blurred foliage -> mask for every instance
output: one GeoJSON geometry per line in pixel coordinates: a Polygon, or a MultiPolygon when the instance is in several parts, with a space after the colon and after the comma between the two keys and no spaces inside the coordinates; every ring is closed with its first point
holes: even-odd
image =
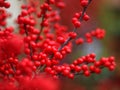
{"type": "Polygon", "coordinates": [[[108,34],[106,35],[108,35],[112,36],[110,35],[116,36],[120,36],[120,7],[113,7],[109,5],[105,4],[103,4],[101,8],[100,13],[101,15],[100,16],[101,26],[105,28],[106,29],[108,34]]]}

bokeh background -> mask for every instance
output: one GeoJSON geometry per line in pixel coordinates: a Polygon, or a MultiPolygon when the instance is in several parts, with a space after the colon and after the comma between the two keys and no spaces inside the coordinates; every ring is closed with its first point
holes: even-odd
{"type": "MultiPolygon", "coordinates": [[[[106,31],[106,36],[103,41],[96,40],[91,44],[84,44],[83,46],[75,48],[74,50],[76,50],[77,54],[73,52],[69,58],[68,61],[72,58],[72,60],[76,57],[78,57],[81,53],[81,55],[85,55],[89,53],[94,52],[97,54],[97,58],[99,58],[102,56],[107,56],[111,55],[115,56],[116,60],[117,66],[115,71],[111,73],[107,69],[103,71],[101,75],[93,75],[89,78],[86,78],[82,76],[77,77],[74,81],[69,81],[69,80],[66,82],[68,85],[68,88],[63,89],[66,90],[104,90],[120,90],[120,0],[93,0],[87,11],[88,15],[90,15],[91,18],[89,22],[83,22],[83,24],[79,31],[80,31],[81,35],[88,31],[93,30],[97,27],[104,28],[106,31]],[[68,84],[69,82],[71,84],[68,84]],[[73,84],[73,88],[72,86],[73,84]],[[75,88],[76,86],[76,89],[75,88]]],[[[70,19],[71,21],[70,17],[71,19],[73,15],[77,10],[79,12],[81,8],[79,5],[78,0],[65,0],[66,4],[67,7],[63,10],[62,17],[65,19],[63,19],[64,21],[67,17],[67,20],[62,22],[64,24],[68,26],[70,30],[73,28],[70,19]]]]}
{"type": "MultiPolygon", "coordinates": [[[[83,76],[79,76],[73,80],[70,80],[66,78],[61,79],[61,90],[120,90],[120,0],[93,0],[87,11],[87,14],[91,17],[90,21],[86,22],[83,22],[82,26],[79,30],[80,35],[82,36],[85,32],[96,29],[98,27],[104,28],[106,31],[106,37],[101,41],[95,39],[93,43],[91,44],[83,44],[82,46],[76,47],[75,45],[74,50],[74,52],[67,56],[70,58],[66,58],[64,61],[69,63],[76,58],[80,56],[85,55],[94,51],[97,55],[98,60],[101,56],[115,56],[117,65],[116,70],[112,72],[110,72],[106,69],[100,74],[102,75],[92,75],[91,77],[87,78],[83,76]],[[77,55],[76,53],[77,51],[77,55]]],[[[81,8],[79,2],[79,0],[64,0],[66,4],[66,5],[65,9],[62,10],[60,14],[62,18],[61,22],[60,23],[64,25],[67,25],[69,30],[72,30],[73,26],[71,22],[71,18],[72,18],[75,12],[80,12],[81,8]]],[[[14,21],[14,18],[16,18],[20,11],[20,5],[27,2],[24,0],[9,0],[12,4],[11,8],[7,10],[10,12],[11,12],[13,17],[8,20],[8,22],[10,25],[14,25],[16,27],[13,21],[14,21]]]]}

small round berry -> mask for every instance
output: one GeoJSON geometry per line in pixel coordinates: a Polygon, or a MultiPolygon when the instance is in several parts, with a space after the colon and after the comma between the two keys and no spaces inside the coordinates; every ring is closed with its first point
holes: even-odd
{"type": "Polygon", "coordinates": [[[82,70],[86,71],[87,69],[88,71],[88,66],[86,65],[82,65],[82,70]]]}
{"type": "Polygon", "coordinates": [[[83,18],[86,22],[87,21],[91,18],[86,14],[83,16],[83,18]]]}
{"type": "Polygon", "coordinates": [[[74,79],[74,74],[71,74],[71,72],[68,76],[68,78],[73,79],[74,79]]]}
{"type": "Polygon", "coordinates": [[[90,72],[88,70],[84,72],[84,74],[87,78],[88,77],[90,76],[90,72]]]}
{"type": "Polygon", "coordinates": [[[116,68],[115,67],[114,65],[110,65],[109,68],[110,71],[112,71],[116,68]]]}
{"type": "Polygon", "coordinates": [[[76,40],[76,44],[78,45],[83,44],[84,41],[83,38],[80,38],[76,40]]]}
{"type": "Polygon", "coordinates": [[[68,76],[70,73],[70,71],[68,70],[64,70],[63,73],[63,75],[68,76]]]}
{"type": "Polygon", "coordinates": [[[73,23],[76,28],[79,28],[81,25],[82,24],[78,21],[77,21],[73,23]]]}
{"type": "Polygon", "coordinates": [[[69,35],[72,39],[76,38],[77,34],[74,32],[70,32],[69,35]]]}
{"type": "Polygon", "coordinates": [[[81,6],[86,7],[88,4],[88,0],[80,0],[80,2],[81,6]]]}
{"type": "Polygon", "coordinates": [[[62,44],[63,42],[64,44],[65,40],[63,37],[59,37],[58,36],[57,41],[62,44]]]}
{"type": "Polygon", "coordinates": [[[100,74],[101,73],[101,69],[99,68],[95,68],[95,72],[96,74],[100,74]]]}
{"type": "Polygon", "coordinates": [[[10,3],[9,2],[5,2],[4,4],[5,8],[9,8],[10,7],[10,3]]]}
{"type": "Polygon", "coordinates": [[[75,66],[75,70],[76,72],[80,72],[82,70],[80,66],[75,66]]]}
{"type": "Polygon", "coordinates": [[[58,59],[62,59],[63,56],[62,55],[60,52],[56,52],[55,54],[55,58],[58,59]]]}

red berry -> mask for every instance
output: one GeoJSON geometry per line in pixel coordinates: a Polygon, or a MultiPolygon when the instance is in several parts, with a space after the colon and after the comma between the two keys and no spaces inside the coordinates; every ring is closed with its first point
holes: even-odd
{"type": "Polygon", "coordinates": [[[85,71],[84,74],[87,78],[88,77],[90,76],[90,72],[89,71],[85,71]]]}
{"type": "Polygon", "coordinates": [[[81,6],[86,7],[88,4],[88,0],[81,0],[80,2],[81,6]]]}
{"type": "Polygon", "coordinates": [[[70,32],[69,35],[72,39],[76,38],[77,34],[74,32],[70,32]]]}
{"type": "Polygon", "coordinates": [[[80,38],[76,40],[76,44],[79,44],[77,45],[82,44],[83,44],[84,41],[83,38],[80,38]]]}
{"type": "Polygon", "coordinates": [[[91,18],[86,14],[83,16],[83,18],[86,22],[87,21],[91,18]]]}

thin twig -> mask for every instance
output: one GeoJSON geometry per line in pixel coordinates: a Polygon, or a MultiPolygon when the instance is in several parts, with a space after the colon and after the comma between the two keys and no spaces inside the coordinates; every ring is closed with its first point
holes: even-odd
{"type": "MultiPolygon", "coordinates": [[[[40,31],[36,40],[37,43],[39,39],[39,37],[41,34],[44,28],[44,27],[45,26],[41,25],[40,31]]],[[[45,9],[44,14],[42,17],[42,18],[41,22],[42,24],[45,19],[45,14],[47,13],[47,9],[45,9]]],[[[49,4],[49,0],[47,0],[46,3],[49,4]]]]}
{"type": "MultiPolygon", "coordinates": [[[[81,23],[83,19],[83,17],[88,7],[92,0],[89,0],[89,2],[87,6],[83,8],[82,14],[79,20],[81,23]]],[[[72,40],[71,36],[70,38],[69,36],[68,38],[58,49],[58,51],[61,51],[64,46],[68,44],[70,40],[72,40]]],[[[77,28],[75,28],[74,27],[73,32],[76,32],[77,28]]]]}
{"type": "MultiPolygon", "coordinates": [[[[31,51],[33,51],[31,46],[29,42],[28,46],[29,44],[30,54],[31,60],[32,58],[33,52],[31,51]]],[[[29,36],[26,26],[26,24],[24,24],[24,28],[26,36],[29,36]]]]}

